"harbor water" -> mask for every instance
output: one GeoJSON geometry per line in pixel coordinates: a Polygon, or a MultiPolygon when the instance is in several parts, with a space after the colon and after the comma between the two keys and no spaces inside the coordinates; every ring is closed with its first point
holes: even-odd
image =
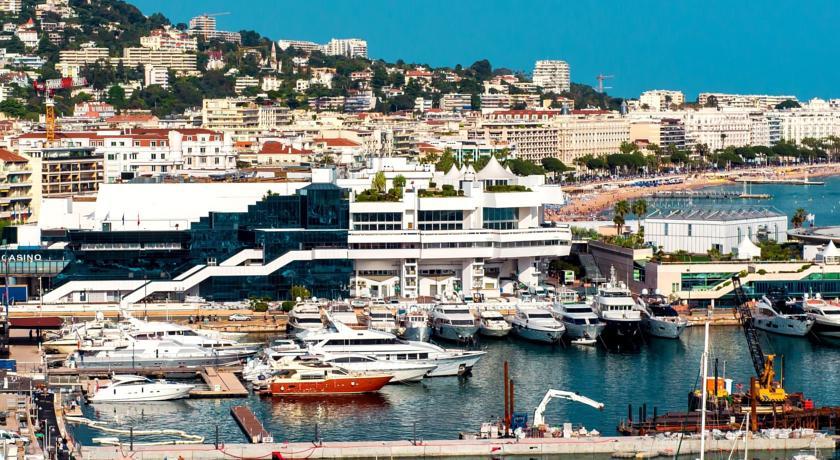
{"type": "MultiPolygon", "coordinates": [[[[553,401],[546,412],[546,420],[555,426],[568,421],[598,430],[605,435],[615,435],[618,421],[627,416],[628,404],[634,404],[634,417],[642,403],[646,403],[649,415],[656,406],[659,412],[686,410],[687,393],[698,383],[703,334],[701,326],[687,329],[679,340],[650,339],[637,354],[611,354],[599,348],[550,346],[530,343],[511,338],[500,341],[484,341],[477,345],[488,352],[474,369],[471,376],[426,379],[416,384],[386,386],[379,394],[332,397],[316,396],[311,397],[218,399],[136,404],[88,405],[82,408],[86,417],[107,422],[111,427],[143,429],[173,428],[204,436],[207,444],[217,440],[227,443],[241,443],[247,441],[230,414],[230,406],[247,404],[278,442],[314,440],[318,431],[323,440],[390,440],[418,438],[425,439],[455,439],[461,431],[477,431],[481,423],[501,417],[503,409],[502,369],[504,361],[509,361],[515,385],[515,404],[518,412],[526,413],[530,422],[535,407],[549,388],[575,391],[606,404],[603,411],[564,401],[553,401]]],[[[785,355],[785,386],[790,392],[802,391],[818,405],[840,405],[840,373],[840,349],[823,346],[804,339],[762,335],[765,351],[785,355]]],[[[717,358],[719,375],[734,379],[736,383],[747,383],[753,372],[742,330],[737,327],[722,326],[712,329],[712,358],[717,358]]],[[[83,426],[74,426],[73,433],[78,441],[91,446],[93,437],[112,435],[83,426]]],[[[145,435],[134,442],[149,442],[157,439],[145,435]]]]}

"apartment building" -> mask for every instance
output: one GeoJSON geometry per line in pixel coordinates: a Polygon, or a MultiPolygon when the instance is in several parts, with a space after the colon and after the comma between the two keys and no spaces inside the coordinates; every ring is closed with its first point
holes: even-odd
{"type": "Polygon", "coordinates": [[[95,195],[104,180],[104,158],[101,153],[97,153],[93,147],[57,147],[43,149],[34,153],[32,160],[33,169],[41,172],[35,175],[34,187],[40,187],[40,198],[52,198],[88,195],[95,195]]]}
{"type": "Polygon", "coordinates": [[[317,43],[309,41],[295,40],[288,40],[284,39],[282,40],[278,40],[277,44],[280,49],[284,51],[290,48],[307,52],[318,51],[321,49],[321,45],[317,43]]]}
{"type": "MultiPolygon", "coordinates": [[[[576,159],[588,155],[599,156],[618,152],[622,143],[630,140],[630,124],[627,119],[614,112],[600,111],[593,113],[580,113],[573,111],[571,115],[566,115],[554,118],[550,124],[558,129],[558,151],[556,156],[568,165],[572,165],[576,159]]],[[[543,158],[534,158],[535,162],[543,158]]]]}
{"type": "Polygon", "coordinates": [[[686,145],[685,134],[685,128],[682,120],[678,118],[650,118],[648,119],[639,119],[630,121],[630,129],[629,134],[631,142],[644,142],[657,145],[664,149],[673,146],[680,150],[685,149],[686,145]]]}
{"type": "Polygon", "coordinates": [[[532,81],[534,85],[540,88],[545,92],[550,92],[559,93],[570,90],[570,68],[567,62],[560,60],[538,60],[535,64],[532,81]]]}
{"type": "Polygon", "coordinates": [[[251,76],[241,76],[236,78],[235,83],[235,92],[240,95],[246,88],[253,87],[259,87],[260,83],[259,79],[251,76]]]}
{"type": "Polygon", "coordinates": [[[651,90],[642,93],[639,98],[639,102],[643,108],[647,106],[647,110],[657,111],[655,112],[669,110],[672,105],[680,106],[685,103],[685,98],[683,92],[674,90],[651,90]]]}
{"type": "Polygon", "coordinates": [[[169,132],[161,130],[142,130],[138,133],[133,131],[129,133],[103,136],[95,150],[104,156],[104,183],[113,183],[130,180],[143,176],[152,177],[178,172],[182,166],[182,158],[176,152],[170,151],[169,132]]]}
{"type": "Polygon", "coordinates": [[[836,136],[840,135],[840,110],[798,110],[778,112],[777,116],[780,120],[781,130],[780,137],[785,140],[800,143],[803,139],[808,138],[821,139],[830,136],[836,136]]]}
{"type": "Polygon", "coordinates": [[[503,120],[493,122],[486,122],[468,132],[468,139],[476,141],[482,141],[489,145],[502,144],[509,145],[517,157],[538,162],[543,158],[558,156],[559,148],[559,128],[545,122],[529,121],[508,122],[503,120]]]}
{"type": "Polygon", "coordinates": [[[751,136],[751,127],[750,112],[746,110],[705,108],[698,110],[685,112],[683,117],[686,135],[686,145],[692,148],[703,143],[712,150],[717,150],[732,146],[737,147],[749,145],[751,136]]]}
{"type": "Polygon", "coordinates": [[[143,47],[133,47],[123,49],[122,63],[125,67],[132,68],[142,65],[150,65],[155,67],[164,68],[178,72],[193,72],[197,70],[196,54],[186,53],[180,50],[166,49],[155,50],[143,47]]]}
{"type": "Polygon", "coordinates": [[[446,112],[458,112],[472,109],[471,100],[471,94],[452,93],[442,95],[440,102],[440,109],[446,112]]]}
{"type": "Polygon", "coordinates": [[[704,92],[698,95],[698,104],[702,106],[709,105],[710,98],[718,107],[753,108],[765,109],[774,108],[779,104],[788,100],[797,101],[796,96],[784,95],[746,95],[723,93],[704,92]]]}
{"type": "Polygon", "coordinates": [[[21,10],[22,6],[22,0],[0,0],[0,11],[15,14],[19,14],[21,10]]]}
{"type": "Polygon", "coordinates": [[[232,135],[234,140],[253,140],[261,131],[274,129],[292,123],[292,115],[288,108],[269,104],[259,105],[248,99],[204,99],[202,109],[202,126],[207,129],[221,132],[232,135]]]}
{"type": "Polygon", "coordinates": [[[164,67],[157,67],[153,65],[145,65],[144,68],[145,86],[158,85],[164,88],[168,88],[169,84],[169,76],[168,69],[164,67]]]}
{"type": "Polygon", "coordinates": [[[32,170],[28,159],[4,149],[0,149],[0,221],[8,223],[28,223],[35,213],[34,207],[36,206],[32,183],[32,170]]]}
{"type": "Polygon", "coordinates": [[[332,55],[338,55],[353,58],[359,57],[362,58],[368,58],[368,53],[367,42],[364,40],[355,38],[343,39],[333,39],[322,47],[323,54],[332,55]]]}
{"type": "Polygon", "coordinates": [[[230,42],[241,43],[241,35],[237,32],[230,32],[217,30],[216,17],[206,14],[190,18],[189,25],[188,34],[202,37],[206,40],[217,39],[230,42]]]}
{"type": "Polygon", "coordinates": [[[165,49],[170,50],[177,50],[187,52],[197,52],[197,39],[187,34],[176,29],[165,28],[151,31],[150,35],[145,37],[141,37],[140,42],[142,47],[148,48],[156,51],[165,49]]]}
{"type": "Polygon", "coordinates": [[[109,61],[109,52],[108,48],[91,46],[84,46],[77,50],[63,50],[59,52],[60,64],[65,67],[82,66],[92,64],[99,62],[105,62],[109,61]]]}
{"type": "Polygon", "coordinates": [[[231,172],[236,170],[236,153],[233,147],[232,138],[216,131],[198,128],[180,129],[170,131],[170,147],[173,152],[178,152],[183,160],[183,171],[193,174],[205,172],[231,172]]]}

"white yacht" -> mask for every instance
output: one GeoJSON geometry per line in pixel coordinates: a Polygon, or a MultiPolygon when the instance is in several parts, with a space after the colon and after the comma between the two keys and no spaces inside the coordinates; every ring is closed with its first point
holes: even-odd
{"type": "Polygon", "coordinates": [[[288,319],[288,328],[290,332],[299,333],[304,331],[321,330],[325,328],[321,314],[320,305],[313,303],[304,302],[298,304],[289,312],[288,319]]]}
{"type": "Polygon", "coordinates": [[[638,307],[641,313],[643,331],[653,337],[668,338],[675,339],[679,337],[688,325],[688,321],[680,316],[677,311],[673,308],[666,297],[658,293],[649,294],[647,290],[643,290],[638,299],[638,307]]]}
{"type": "Polygon", "coordinates": [[[365,313],[364,319],[368,328],[371,329],[386,332],[397,335],[399,335],[400,329],[395,313],[392,309],[384,305],[372,305],[365,313]]]}
{"type": "Polygon", "coordinates": [[[807,315],[800,304],[796,302],[789,302],[785,297],[783,292],[773,292],[769,293],[761,298],[756,305],[756,311],[753,317],[754,324],[756,328],[772,333],[791,336],[803,336],[808,335],[816,320],[811,316],[807,315]]]}
{"type": "Polygon", "coordinates": [[[479,334],[486,337],[500,338],[508,335],[512,328],[512,326],[508,323],[500,312],[496,310],[482,310],[479,315],[479,334]]]}
{"type": "Polygon", "coordinates": [[[251,348],[255,353],[259,347],[259,343],[244,343],[236,340],[224,338],[215,331],[199,331],[184,325],[158,321],[146,321],[128,317],[126,321],[126,331],[128,336],[138,340],[172,340],[181,344],[213,349],[222,348],[251,348]]]}
{"type": "Polygon", "coordinates": [[[486,352],[455,349],[446,349],[434,344],[423,342],[402,340],[389,333],[372,330],[355,330],[336,322],[335,329],[302,334],[297,338],[302,341],[310,354],[323,355],[333,355],[343,353],[361,354],[383,360],[404,361],[420,364],[433,364],[437,366],[427,374],[431,377],[462,375],[470,371],[486,352]]]}
{"type": "Polygon", "coordinates": [[[181,367],[222,366],[236,364],[255,354],[257,350],[250,348],[206,348],[195,345],[188,345],[180,343],[175,340],[143,340],[131,339],[122,346],[114,349],[80,350],[70,355],[65,362],[68,367],[83,368],[103,368],[122,369],[140,367],[164,367],[168,368],[181,367]]]}
{"type": "Polygon", "coordinates": [[[827,302],[818,295],[814,298],[806,297],[803,301],[803,309],[814,321],[811,331],[818,339],[824,339],[835,343],[840,341],[840,306],[827,302]]]}
{"type": "Polygon", "coordinates": [[[565,331],[564,324],[556,320],[550,311],[542,308],[519,306],[510,320],[513,333],[522,338],[538,342],[554,344],[559,343],[565,331]]]}
{"type": "Polygon", "coordinates": [[[96,319],[80,323],[74,323],[64,326],[59,332],[48,335],[49,339],[43,343],[46,352],[51,353],[69,354],[84,346],[92,346],[97,342],[117,338],[123,336],[123,330],[118,323],[105,319],[99,312],[96,319]]]}
{"type": "Polygon", "coordinates": [[[174,400],[188,397],[194,385],[168,382],[164,380],[152,380],[145,377],[133,375],[115,375],[111,380],[110,384],[98,388],[88,400],[93,403],[106,402],[141,402],[174,400]]]}
{"type": "Polygon", "coordinates": [[[435,305],[431,315],[432,332],[434,336],[444,339],[457,342],[467,342],[473,339],[478,330],[478,322],[469,308],[466,304],[450,303],[440,303],[435,305]]]}
{"type": "Polygon", "coordinates": [[[319,356],[319,360],[350,372],[365,374],[385,374],[392,375],[392,379],[388,383],[402,383],[417,382],[421,380],[431,371],[437,367],[435,364],[422,364],[417,362],[407,361],[400,361],[377,359],[376,357],[360,354],[340,354],[319,356]]]}
{"type": "Polygon", "coordinates": [[[335,303],[331,303],[327,308],[329,315],[329,321],[339,321],[351,327],[361,326],[354,307],[350,304],[345,302],[337,302],[335,303]]]}
{"type": "Polygon", "coordinates": [[[407,340],[424,342],[428,342],[431,337],[431,329],[428,311],[415,307],[410,309],[401,316],[400,323],[402,331],[401,336],[407,340]]]}
{"type": "Polygon", "coordinates": [[[635,343],[641,335],[641,313],[637,308],[631,292],[625,283],[616,279],[614,267],[611,267],[610,281],[599,286],[593,300],[593,309],[601,318],[605,325],[602,335],[603,340],[610,346],[618,346],[635,343]]]}
{"type": "Polygon", "coordinates": [[[573,341],[577,340],[594,341],[601,335],[606,325],[594,311],[591,305],[583,303],[556,303],[552,305],[555,317],[563,323],[566,329],[565,337],[573,341]]]}

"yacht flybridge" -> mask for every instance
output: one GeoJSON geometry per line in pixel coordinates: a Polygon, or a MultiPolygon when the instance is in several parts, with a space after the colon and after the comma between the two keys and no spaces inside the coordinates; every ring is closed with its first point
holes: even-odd
{"type": "Polygon", "coordinates": [[[638,308],[641,313],[642,319],[642,327],[645,332],[653,337],[668,338],[678,338],[686,328],[688,324],[687,320],[679,316],[678,312],[673,308],[667,298],[657,292],[651,293],[644,289],[638,299],[638,308]]]}
{"type": "Polygon", "coordinates": [[[599,286],[593,301],[593,310],[599,315],[606,325],[604,332],[602,336],[608,345],[620,345],[635,342],[641,334],[641,313],[637,308],[631,292],[625,283],[616,279],[615,268],[611,267],[609,281],[599,286]]]}
{"type": "Polygon", "coordinates": [[[478,322],[469,308],[466,304],[450,303],[440,303],[435,305],[431,317],[432,329],[433,335],[442,339],[458,342],[467,342],[472,341],[479,328],[478,322]]]}

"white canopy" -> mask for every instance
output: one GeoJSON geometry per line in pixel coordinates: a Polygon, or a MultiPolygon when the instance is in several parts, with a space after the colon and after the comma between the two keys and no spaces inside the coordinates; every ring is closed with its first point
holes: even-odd
{"type": "Polygon", "coordinates": [[[491,156],[486,166],[476,174],[476,179],[481,180],[513,180],[517,177],[513,173],[505,169],[494,156],[491,156]]]}
{"type": "Polygon", "coordinates": [[[833,240],[830,240],[823,251],[823,258],[835,258],[840,257],[840,251],[834,244],[833,240]]]}
{"type": "Polygon", "coordinates": [[[744,237],[744,238],[737,248],[737,258],[741,260],[748,260],[762,256],[761,255],[761,249],[752,242],[748,237],[744,237]]]}

